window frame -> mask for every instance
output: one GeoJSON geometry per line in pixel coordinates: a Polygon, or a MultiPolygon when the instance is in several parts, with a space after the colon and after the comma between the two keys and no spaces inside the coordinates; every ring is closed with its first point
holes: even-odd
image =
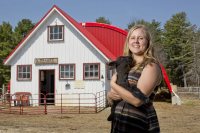
{"type": "MultiPolygon", "coordinates": [[[[48,34],[47,32],[48,36],[48,42],[60,41],[64,41],[64,25],[50,25],[52,26],[48,26],[48,34]],[[51,28],[53,28],[54,27],[61,27],[62,29],[61,33],[62,35],[61,34],[62,38],[60,39],[55,39],[55,34],[57,34],[58,37],[60,32],[58,29],[58,33],[54,33],[55,32],[49,33],[51,32],[51,28]],[[51,34],[53,34],[53,38],[51,40],[51,34]]],[[[53,31],[54,31],[54,30],[53,29],[53,31]]]]}
{"type": "Polygon", "coordinates": [[[107,73],[107,80],[111,80],[112,77],[115,72],[116,74],[116,69],[109,69],[109,66],[106,67],[107,73]]]}
{"type": "MultiPolygon", "coordinates": [[[[62,80],[75,80],[76,71],[75,67],[76,69],[75,64],[59,64],[59,79],[62,80]],[[69,66],[72,65],[73,67],[73,76],[71,79],[70,77],[66,77],[62,78],[61,75],[62,75],[61,72],[61,66],[69,66]]],[[[69,72],[69,76],[71,71],[69,70],[68,74],[69,72]]],[[[64,73],[66,72],[64,71],[63,71],[64,73]]]]}
{"type": "Polygon", "coordinates": [[[17,74],[16,72],[17,81],[31,81],[32,79],[32,65],[17,65],[17,74]],[[22,78],[19,77],[19,74],[22,73],[22,78]],[[29,78],[25,78],[27,77],[27,74],[31,75],[30,76],[29,78]],[[30,72],[27,71],[27,68],[28,70],[27,66],[28,67],[31,67],[29,68],[30,72]],[[23,67],[26,67],[25,70],[26,68],[26,70],[24,73],[23,71],[25,69],[23,67]],[[25,75],[25,77],[23,77],[24,75],[23,74],[25,73],[26,77],[25,75]],[[19,72],[19,70],[23,70],[21,71],[23,72],[19,72]],[[22,68],[21,69],[18,67],[22,67],[22,68]]]}
{"type": "MultiPolygon", "coordinates": [[[[83,63],[83,80],[100,80],[100,63],[83,63]],[[98,72],[98,76],[95,77],[94,76],[92,77],[92,76],[86,77],[85,72],[86,72],[86,66],[89,65],[89,69],[92,64],[94,68],[96,64],[98,66],[98,71],[97,72],[98,72]]],[[[95,73],[97,71],[93,70],[93,74],[92,75],[95,75],[95,73]]],[[[90,70],[88,71],[88,73],[91,73],[90,70]]],[[[94,69],[95,69],[95,68],[94,69]]]]}

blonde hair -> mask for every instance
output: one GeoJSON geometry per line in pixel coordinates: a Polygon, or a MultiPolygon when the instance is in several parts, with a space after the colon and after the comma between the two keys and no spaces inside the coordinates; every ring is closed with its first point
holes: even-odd
{"type": "MultiPolygon", "coordinates": [[[[142,63],[138,64],[137,63],[138,67],[137,67],[138,69],[141,65],[145,65],[149,63],[157,61],[156,60],[156,58],[154,56],[152,43],[151,39],[151,35],[148,29],[145,25],[136,25],[134,26],[130,29],[126,38],[124,46],[124,50],[123,55],[126,56],[131,56],[133,57],[128,45],[129,44],[129,40],[132,33],[134,31],[137,29],[142,29],[144,31],[145,35],[146,38],[148,42],[147,47],[147,48],[144,53],[144,59],[142,63]]],[[[135,65],[137,64],[133,64],[135,65]]]]}

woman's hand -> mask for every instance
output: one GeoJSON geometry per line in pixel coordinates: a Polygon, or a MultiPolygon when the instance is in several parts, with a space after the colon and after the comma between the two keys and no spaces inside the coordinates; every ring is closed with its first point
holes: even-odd
{"type": "Polygon", "coordinates": [[[108,99],[111,100],[120,100],[121,98],[112,88],[111,89],[108,93],[108,99]]]}
{"type": "Polygon", "coordinates": [[[121,98],[118,94],[117,92],[112,89],[113,85],[116,84],[117,78],[117,73],[115,73],[112,77],[110,82],[111,88],[111,89],[108,93],[108,97],[113,100],[120,100],[121,98]]]}
{"type": "Polygon", "coordinates": [[[113,84],[116,84],[117,78],[117,73],[115,73],[112,77],[110,83],[111,87],[113,87],[113,84]]]}

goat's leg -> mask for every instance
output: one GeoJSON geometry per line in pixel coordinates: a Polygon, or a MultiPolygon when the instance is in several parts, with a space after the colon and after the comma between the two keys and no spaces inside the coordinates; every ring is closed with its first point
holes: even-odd
{"type": "Polygon", "coordinates": [[[115,101],[117,100],[113,101],[113,103],[111,107],[111,112],[107,119],[108,121],[112,121],[114,119],[114,115],[115,109],[117,105],[120,101],[120,100],[115,101]]]}

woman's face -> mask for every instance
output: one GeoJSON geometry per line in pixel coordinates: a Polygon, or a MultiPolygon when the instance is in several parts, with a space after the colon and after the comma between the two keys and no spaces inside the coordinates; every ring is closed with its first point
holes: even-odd
{"type": "Polygon", "coordinates": [[[132,32],[128,41],[128,46],[133,55],[143,55],[147,48],[148,42],[147,38],[146,40],[146,35],[143,29],[139,28],[140,29],[137,29],[132,32]]]}

